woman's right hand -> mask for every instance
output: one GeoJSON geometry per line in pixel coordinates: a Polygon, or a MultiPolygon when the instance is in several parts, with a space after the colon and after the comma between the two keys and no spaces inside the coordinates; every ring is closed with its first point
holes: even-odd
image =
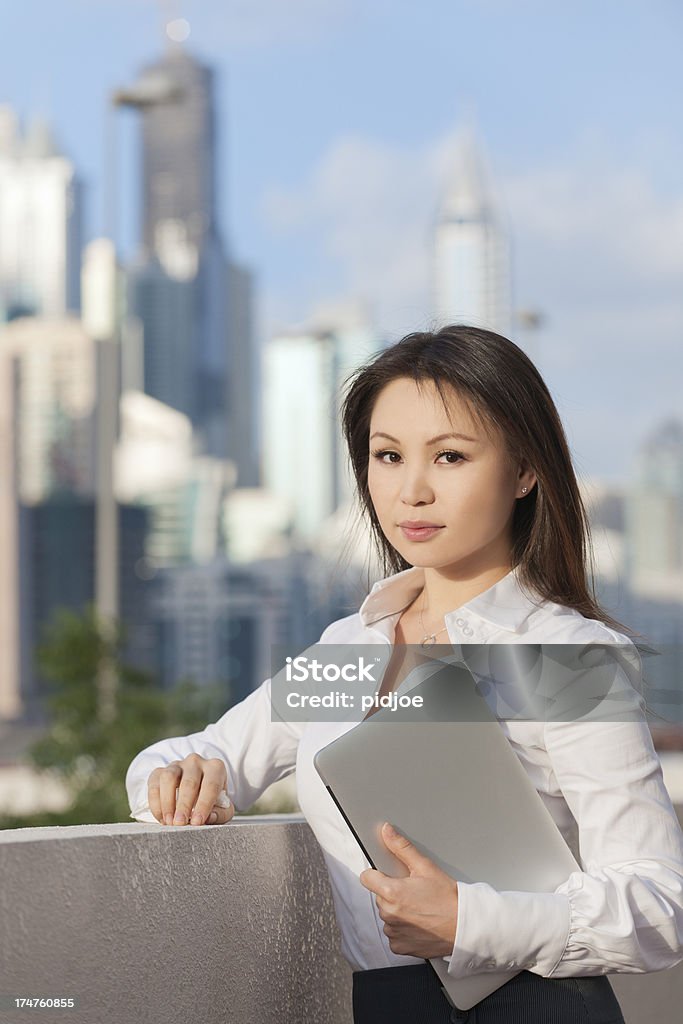
{"type": "Polygon", "coordinates": [[[195,753],[191,753],[181,760],[177,760],[164,767],[153,769],[148,780],[148,803],[153,815],[160,823],[180,825],[223,824],[231,820],[235,810],[232,801],[229,807],[220,806],[217,801],[223,790],[227,795],[227,770],[224,762],[217,758],[206,759],[195,753]]]}

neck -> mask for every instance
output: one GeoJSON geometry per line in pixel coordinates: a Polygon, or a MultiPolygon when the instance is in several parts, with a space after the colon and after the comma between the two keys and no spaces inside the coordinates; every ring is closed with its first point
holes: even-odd
{"type": "Polygon", "coordinates": [[[445,570],[424,568],[425,581],[423,590],[416,600],[423,617],[425,629],[439,628],[445,615],[459,608],[493,586],[511,571],[510,564],[500,564],[469,577],[463,576],[454,577],[445,570]]]}

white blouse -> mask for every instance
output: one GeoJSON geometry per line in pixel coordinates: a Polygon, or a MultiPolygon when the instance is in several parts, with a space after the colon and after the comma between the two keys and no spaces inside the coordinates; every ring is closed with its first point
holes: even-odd
{"type": "MultiPolygon", "coordinates": [[[[450,643],[619,644],[629,651],[618,683],[632,694],[636,712],[626,721],[544,721],[501,720],[503,730],[582,869],[571,874],[553,893],[501,892],[484,883],[460,883],[455,942],[448,966],[454,978],[489,970],[526,969],[545,977],[589,976],[613,972],[649,972],[671,967],[683,960],[683,834],[664,783],[643,710],[641,660],[629,638],[565,606],[526,595],[515,568],[492,587],[444,617],[450,643]]],[[[392,953],[372,894],[360,884],[358,875],[370,866],[313,766],[313,755],[349,727],[349,722],[285,722],[271,719],[271,679],[266,679],[254,692],[200,732],[155,743],[134,757],[125,779],[133,819],[155,823],[148,804],[147,781],[152,770],[193,753],[224,760],[228,774],[228,793],[238,811],[248,809],[269,785],[295,771],[299,805],[320,844],[327,865],[344,954],[354,971],[425,962],[420,958],[392,953]]],[[[399,616],[424,585],[424,570],[415,566],[376,582],[357,612],[334,622],[324,630],[320,643],[392,644],[399,616]]]]}

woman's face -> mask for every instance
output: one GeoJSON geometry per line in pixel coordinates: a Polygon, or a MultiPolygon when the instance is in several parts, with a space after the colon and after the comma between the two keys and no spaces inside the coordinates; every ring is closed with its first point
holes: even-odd
{"type": "Polygon", "coordinates": [[[511,548],[511,524],[516,498],[523,497],[521,488],[526,485],[528,494],[536,478],[523,462],[511,466],[498,431],[491,440],[472,418],[462,400],[451,390],[449,396],[450,421],[436,389],[430,381],[421,382],[420,391],[412,379],[398,378],[384,387],[375,401],[370,424],[368,483],[371,499],[384,535],[409,564],[471,573],[509,564],[511,548]],[[439,528],[412,533],[400,524],[410,521],[425,521],[439,528]]]}

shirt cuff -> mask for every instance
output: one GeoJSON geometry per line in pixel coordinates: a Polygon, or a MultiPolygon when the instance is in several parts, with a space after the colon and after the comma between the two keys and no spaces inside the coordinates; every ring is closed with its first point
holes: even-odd
{"type": "Polygon", "coordinates": [[[549,977],[561,960],[568,942],[570,929],[570,899],[565,894],[505,891],[499,892],[485,882],[469,883],[458,882],[458,906],[455,943],[448,967],[448,974],[458,979],[481,972],[531,970],[544,977],[549,977]]]}
{"type": "Polygon", "coordinates": [[[129,805],[131,809],[130,818],[141,822],[158,823],[154,817],[149,807],[148,800],[147,782],[146,779],[137,784],[134,788],[134,795],[132,797],[129,789],[129,805]]]}
{"type": "Polygon", "coordinates": [[[157,820],[149,808],[140,808],[132,812],[129,816],[132,819],[140,822],[154,824],[159,824],[158,820],[157,820]]]}

